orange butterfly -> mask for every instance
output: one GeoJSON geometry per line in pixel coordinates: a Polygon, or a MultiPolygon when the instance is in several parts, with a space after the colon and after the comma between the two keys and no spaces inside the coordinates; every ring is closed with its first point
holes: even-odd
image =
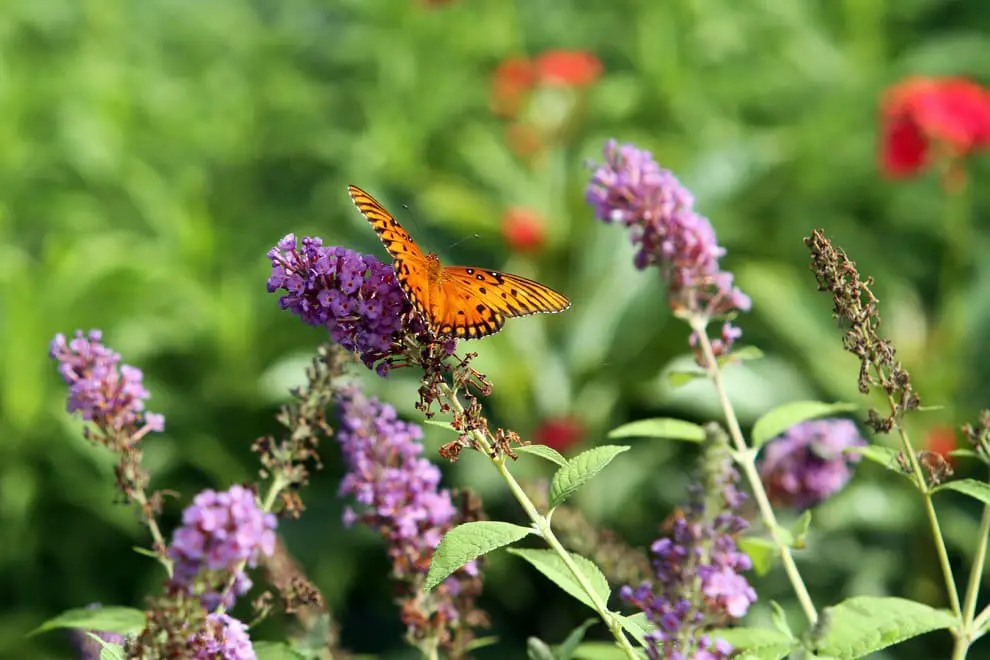
{"type": "Polygon", "coordinates": [[[476,267],[443,266],[435,253],[425,254],[391,214],[369,194],[356,186],[350,184],[348,188],[352,201],[372,225],[387,250],[394,259],[393,266],[398,280],[405,294],[434,336],[472,339],[494,334],[502,328],[507,318],[543,313],[560,312],[571,307],[568,298],[544,285],[519,276],[476,267]]]}

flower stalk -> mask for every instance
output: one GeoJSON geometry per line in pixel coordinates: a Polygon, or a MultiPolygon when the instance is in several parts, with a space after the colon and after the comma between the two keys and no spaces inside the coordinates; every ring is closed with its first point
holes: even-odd
{"type": "Polygon", "coordinates": [[[788,545],[780,533],[780,527],[773,510],[756,466],[756,452],[748,447],[725,387],[723,376],[710,340],[707,335],[707,318],[696,316],[688,320],[697,338],[703,360],[703,366],[712,382],[717,394],[735,450],[735,459],[750,486],[762,519],[780,556],[785,571],[805,616],[812,627],[818,622],[818,614],[788,545]]]}
{"type": "MultiPolygon", "coordinates": [[[[502,452],[495,452],[482,430],[476,428],[468,431],[478,447],[489,459],[506,482],[513,495],[519,503],[539,534],[553,551],[558,555],[587,596],[615,639],[618,645],[630,660],[634,660],[638,657],[634,648],[623,631],[618,615],[607,608],[607,603],[601,601],[593,588],[553,531],[548,517],[540,514],[535,505],[509,470],[506,464],[507,456],[502,452]]],[[[446,403],[455,415],[464,415],[465,411],[454,389],[445,383],[439,386],[446,403]]]]}

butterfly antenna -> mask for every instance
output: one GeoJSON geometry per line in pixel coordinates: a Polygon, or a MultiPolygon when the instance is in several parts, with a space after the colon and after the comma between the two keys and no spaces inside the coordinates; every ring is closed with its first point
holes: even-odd
{"type": "Polygon", "coordinates": [[[465,237],[455,242],[449,246],[448,245],[448,249],[452,249],[468,240],[475,239],[479,239],[480,235],[476,233],[465,237]]]}
{"type": "Polygon", "coordinates": [[[415,215],[408,204],[402,204],[402,208],[404,209],[411,220],[416,227],[418,232],[422,232],[422,228],[417,219],[415,215]]]}

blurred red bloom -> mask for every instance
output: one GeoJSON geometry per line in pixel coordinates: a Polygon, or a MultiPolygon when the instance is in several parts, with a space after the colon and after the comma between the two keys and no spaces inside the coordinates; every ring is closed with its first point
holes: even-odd
{"type": "Polygon", "coordinates": [[[954,457],[949,456],[949,452],[957,449],[957,437],[954,429],[946,426],[936,426],[929,430],[925,440],[925,445],[927,450],[938,454],[952,464],[956,463],[954,457]]]}
{"type": "Polygon", "coordinates": [[[545,231],[542,218],[533,210],[523,207],[512,207],[504,214],[502,222],[502,235],[508,245],[514,252],[525,253],[537,251],[543,246],[545,239],[545,231]]]}
{"type": "Polygon", "coordinates": [[[534,62],[538,78],[541,83],[550,86],[587,86],[595,82],[602,73],[603,67],[599,59],[590,52],[584,51],[550,50],[540,55],[534,62]]]}
{"type": "Polygon", "coordinates": [[[572,417],[559,417],[545,420],[538,426],[534,434],[537,442],[562,452],[582,439],[584,435],[584,427],[578,420],[572,417]]]}
{"type": "Polygon", "coordinates": [[[536,80],[536,73],[532,62],[526,58],[518,57],[510,57],[503,61],[496,69],[493,80],[492,99],[493,108],[496,113],[505,116],[515,116],[526,96],[534,85],[536,80]]]}
{"type": "Polygon", "coordinates": [[[524,122],[516,122],[508,126],[507,131],[507,141],[514,152],[521,157],[526,158],[534,156],[540,153],[544,146],[544,140],[538,129],[531,124],[524,122]]]}
{"type": "Polygon", "coordinates": [[[990,147],[990,91],[969,80],[958,78],[934,78],[914,77],[897,84],[886,92],[882,106],[881,164],[888,175],[894,177],[909,177],[924,169],[930,162],[933,143],[936,148],[944,150],[950,157],[959,158],[979,149],[990,147]]]}

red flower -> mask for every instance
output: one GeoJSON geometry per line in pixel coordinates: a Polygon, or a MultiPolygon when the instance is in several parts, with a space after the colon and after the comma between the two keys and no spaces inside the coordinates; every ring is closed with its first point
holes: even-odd
{"type": "Polygon", "coordinates": [[[925,445],[927,450],[938,454],[944,458],[950,463],[954,463],[954,458],[948,454],[957,448],[957,437],[954,428],[943,426],[937,426],[929,430],[925,440],[925,445]]]}
{"type": "Polygon", "coordinates": [[[535,84],[536,74],[532,62],[526,58],[518,57],[510,57],[502,62],[496,70],[493,78],[492,105],[495,113],[510,117],[515,116],[526,96],[535,84]]]}
{"type": "Polygon", "coordinates": [[[596,81],[602,72],[603,66],[596,56],[589,52],[583,51],[549,50],[540,55],[535,62],[535,66],[538,78],[542,84],[549,86],[587,86],[596,81]]]}
{"type": "Polygon", "coordinates": [[[911,177],[929,164],[933,145],[951,158],[961,158],[979,149],[990,147],[990,91],[968,80],[959,78],[928,78],[917,77],[908,79],[888,90],[883,101],[881,159],[882,166],[890,177],[911,177]]]}
{"type": "Polygon", "coordinates": [[[502,224],[502,235],[509,246],[514,252],[525,253],[538,251],[543,245],[545,240],[545,231],[542,219],[536,212],[524,207],[512,207],[504,214],[502,224]]]}
{"type": "Polygon", "coordinates": [[[559,451],[563,451],[580,441],[584,434],[584,427],[578,420],[572,417],[561,417],[544,420],[535,431],[536,441],[559,451]]]}
{"type": "Polygon", "coordinates": [[[521,157],[526,158],[532,157],[538,155],[542,150],[544,146],[544,139],[538,129],[531,124],[524,122],[516,122],[508,126],[507,131],[507,141],[514,152],[521,157]]]}

